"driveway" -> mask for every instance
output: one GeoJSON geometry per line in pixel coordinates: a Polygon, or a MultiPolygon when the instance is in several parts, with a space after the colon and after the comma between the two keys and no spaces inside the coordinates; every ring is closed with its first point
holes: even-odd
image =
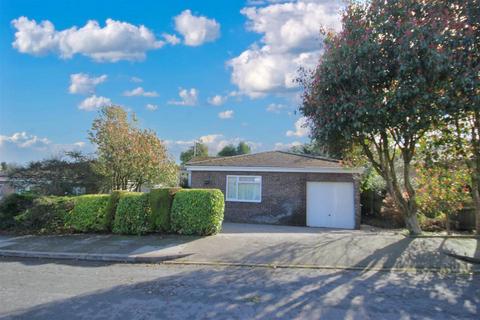
{"type": "Polygon", "coordinates": [[[242,224],[232,224],[226,223],[223,230],[220,234],[208,237],[166,236],[152,235],[140,237],[134,236],[100,235],[36,236],[10,237],[0,239],[0,253],[18,251],[27,252],[51,252],[55,253],[142,256],[164,258],[165,263],[214,264],[223,265],[256,265],[286,267],[355,269],[360,270],[399,269],[404,271],[414,269],[457,272],[480,271],[479,266],[453,258],[443,253],[447,251],[469,256],[479,256],[479,239],[410,238],[394,232],[384,232],[360,230],[333,230],[313,228],[242,224]]]}

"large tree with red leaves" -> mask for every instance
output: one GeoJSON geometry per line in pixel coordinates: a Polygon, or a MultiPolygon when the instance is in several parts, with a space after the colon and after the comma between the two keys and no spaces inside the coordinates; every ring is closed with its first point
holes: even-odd
{"type": "Polygon", "coordinates": [[[351,3],[346,8],[343,17],[343,29],[339,34],[327,33],[325,41],[325,53],[312,77],[304,80],[305,92],[301,112],[309,119],[314,137],[321,141],[330,141],[334,138],[361,146],[366,156],[379,174],[385,179],[388,191],[404,215],[406,226],[412,234],[421,233],[417,218],[417,206],[414,187],[411,181],[412,161],[417,143],[432,126],[439,121],[445,113],[443,101],[446,95],[445,87],[448,82],[449,67],[448,55],[443,52],[444,30],[449,12],[448,4],[444,1],[384,0],[373,0],[369,3],[351,3]]]}

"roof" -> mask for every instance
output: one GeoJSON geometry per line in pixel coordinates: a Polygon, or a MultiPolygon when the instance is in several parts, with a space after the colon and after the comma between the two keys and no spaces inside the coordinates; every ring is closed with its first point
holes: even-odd
{"type": "Polygon", "coordinates": [[[185,165],[188,167],[201,167],[205,166],[212,167],[244,167],[295,168],[302,169],[313,168],[337,168],[341,170],[342,166],[339,160],[336,160],[327,158],[281,151],[269,151],[259,153],[242,155],[227,157],[219,157],[201,160],[192,160],[185,165]]]}

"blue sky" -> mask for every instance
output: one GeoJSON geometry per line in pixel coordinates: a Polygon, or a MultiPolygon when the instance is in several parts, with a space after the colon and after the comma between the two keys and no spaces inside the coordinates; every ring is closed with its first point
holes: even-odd
{"type": "Polygon", "coordinates": [[[260,1],[36,1],[2,0],[0,6],[0,161],[20,163],[59,154],[63,150],[77,149],[87,152],[94,151],[87,138],[87,132],[99,106],[112,103],[120,105],[136,113],[142,126],[155,130],[175,158],[195,140],[205,141],[213,155],[226,144],[247,141],[255,151],[282,149],[310,140],[302,117],[294,112],[299,105],[299,89],[293,81],[299,67],[313,68],[321,54],[320,25],[339,30],[339,4],[331,1],[266,2],[260,1]]]}

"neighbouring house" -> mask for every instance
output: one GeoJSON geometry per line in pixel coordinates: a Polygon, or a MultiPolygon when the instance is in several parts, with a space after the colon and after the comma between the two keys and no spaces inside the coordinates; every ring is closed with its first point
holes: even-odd
{"type": "Polygon", "coordinates": [[[187,163],[185,167],[188,173],[189,185],[193,188],[219,188],[225,195],[225,220],[232,222],[277,224],[351,229],[359,228],[360,216],[359,175],[362,170],[343,167],[340,161],[326,158],[280,151],[271,151],[252,154],[198,160],[194,159],[187,163]]]}

